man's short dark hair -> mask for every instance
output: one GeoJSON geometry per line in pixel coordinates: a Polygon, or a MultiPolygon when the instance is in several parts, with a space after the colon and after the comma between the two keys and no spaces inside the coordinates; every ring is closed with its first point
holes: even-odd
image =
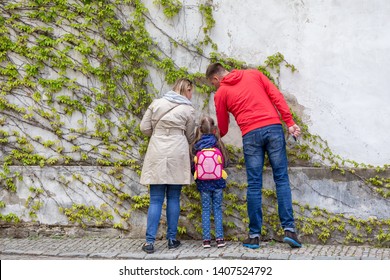
{"type": "Polygon", "coordinates": [[[209,79],[213,76],[216,75],[222,75],[226,70],[222,65],[221,63],[214,63],[209,65],[206,71],[206,78],[209,79]]]}

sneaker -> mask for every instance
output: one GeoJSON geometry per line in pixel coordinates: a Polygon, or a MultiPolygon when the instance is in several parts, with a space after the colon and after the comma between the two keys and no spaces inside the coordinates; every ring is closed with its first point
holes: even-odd
{"type": "Polygon", "coordinates": [[[154,251],[154,244],[152,243],[146,243],[142,246],[142,250],[147,253],[149,254],[154,253],[155,249],[154,251]]]}
{"type": "Polygon", "coordinates": [[[259,244],[259,237],[257,237],[251,238],[249,237],[243,241],[243,246],[251,249],[256,249],[260,247],[259,244]]]}
{"type": "Polygon", "coordinates": [[[302,247],[302,245],[300,241],[299,241],[296,233],[286,230],[285,232],[285,236],[283,240],[283,242],[288,244],[293,248],[298,248],[302,247]]]}
{"type": "Polygon", "coordinates": [[[226,245],[226,243],[223,238],[219,238],[221,239],[216,239],[217,247],[225,247],[226,245]]]}
{"type": "Polygon", "coordinates": [[[168,241],[168,249],[174,249],[180,246],[181,244],[182,243],[178,240],[170,239],[168,241]]]}
{"type": "Polygon", "coordinates": [[[211,248],[211,240],[204,240],[203,243],[203,248],[211,248]]]}

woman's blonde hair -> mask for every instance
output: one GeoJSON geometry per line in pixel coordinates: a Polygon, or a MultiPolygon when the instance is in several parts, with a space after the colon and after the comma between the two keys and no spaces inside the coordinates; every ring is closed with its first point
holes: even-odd
{"type": "MultiPolygon", "coordinates": [[[[227,157],[228,155],[225,147],[221,139],[219,130],[217,125],[215,125],[214,119],[208,116],[204,116],[201,120],[199,125],[196,130],[195,137],[194,141],[191,146],[192,147],[197,143],[204,134],[213,134],[216,136],[217,140],[217,145],[221,152],[225,160],[226,163],[228,159],[227,157]]],[[[191,147],[191,151],[193,150],[191,147]]]]}
{"type": "Polygon", "coordinates": [[[173,87],[173,91],[177,92],[178,94],[186,96],[186,93],[187,91],[192,89],[193,87],[193,82],[186,78],[179,78],[175,83],[173,87]]]}

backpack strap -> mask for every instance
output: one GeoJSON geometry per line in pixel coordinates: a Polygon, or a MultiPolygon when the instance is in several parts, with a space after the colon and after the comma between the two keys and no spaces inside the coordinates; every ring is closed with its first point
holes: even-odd
{"type": "Polygon", "coordinates": [[[155,124],[155,127],[154,125],[153,130],[155,129],[158,123],[162,118],[163,117],[168,113],[174,109],[175,108],[183,104],[178,104],[174,106],[167,111],[159,117],[159,118],[155,124]]]}

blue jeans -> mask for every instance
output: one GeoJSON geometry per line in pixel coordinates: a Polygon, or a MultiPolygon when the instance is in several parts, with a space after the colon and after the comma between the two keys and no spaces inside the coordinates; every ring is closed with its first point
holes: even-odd
{"type": "Polygon", "coordinates": [[[167,239],[176,239],[177,229],[180,212],[180,197],[182,185],[166,185],[150,185],[150,202],[147,219],[146,240],[147,243],[154,243],[158,229],[160,221],[163,203],[166,195],[167,199],[166,215],[167,219],[167,239]]]}
{"type": "Polygon", "coordinates": [[[201,196],[202,210],[202,220],[203,240],[211,240],[210,228],[211,228],[210,222],[211,214],[211,206],[213,209],[214,215],[215,231],[215,235],[216,239],[220,239],[224,238],[222,213],[223,189],[215,189],[217,190],[205,191],[200,191],[201,196]]]}
{"type": "Polygon", "coordinates": [[[247,192],[247,208],[249,220],[249,232],[250,238],[261,235],[262,221],[262,177],[265,153],[267,153],[273,172],[273,176],[276,187],[279,219],[284,230],[289,230],[294,231],[295,227],[293,213],[291,192],[288,174],[288,166],[286,150],[286,144],[283,129],[281,125],[272,125],[260,128],[249,132],[243,136],[243,146],[248,185],[247,192]]]}

